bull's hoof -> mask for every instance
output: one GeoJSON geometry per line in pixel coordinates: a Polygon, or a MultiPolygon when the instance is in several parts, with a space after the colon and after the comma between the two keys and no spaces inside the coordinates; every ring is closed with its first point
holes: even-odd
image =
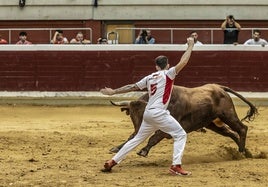
{"type": "Polygon", "coordinates": [[[117,153],[120,149],[118,147],[114,147],[108,151],[110,151],[110,153],[117,153]]]}
{"type": "Polygon", "coordinates": [[[246,148],[245,149],[244,154],[246,158],[253,158],[253,156],[251,152],[246,148]]]}
{"type": "Polygon", "coordinates": [[[148,153],[148,151],[146,151],[142,149],[143,150],[140,150],[137,154],[140,156],[147,157],[148,153]]]}

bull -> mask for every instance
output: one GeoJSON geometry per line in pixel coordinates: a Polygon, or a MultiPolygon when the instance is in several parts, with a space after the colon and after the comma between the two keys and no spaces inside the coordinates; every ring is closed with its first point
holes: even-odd
{"type": "MultiPolygon", "coordinates": [[[[243,153],[247,156],[250,157],[245,147],[247,133],[248,127],[241,122],[245,120],[250,121],[254,120],[255,115],[258,114],[258,110],[254,105],[241,95],[228,87],[216,84],[207,84],[202,86],[193,88],[188,88],[180,86],[174,86],[172,92],[168,109],[173,117],[180,123],[184,130],[188,133],[204,128],[209,129],[219,134],[230,138],[237,144],[239,152],[243,153]],[[238,117],[232,100],[228,92],[238,97],[250,107],[246,115],[241,121],[238,117]]],[[[139,129],[143,118],[143,114],[148,100],[148,93],[141,96],[138,100],[134,101],[111,103],[121,107],[121,111],[126,111],[126,114],[130,116],[134,126],[134,131],[130,136],[127,141],[120,145],[112,148],[110,151],[115,153],[119,151],[124,144],[135,136],[139,129]]],[[[150,137],[147,145],[140,150],[137,154],[146,157],[148,154],[151,148],[165,138],[170,139],[170,135],[158,130],[150,137]]]]}

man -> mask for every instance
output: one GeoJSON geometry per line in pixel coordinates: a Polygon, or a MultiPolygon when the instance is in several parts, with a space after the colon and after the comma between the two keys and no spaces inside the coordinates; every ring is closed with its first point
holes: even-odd
{"type": "Polygon", "coordinates": [[[84,39],[84,36],[82,32],[78,32],[75,38],[73,38],[70,42],[70,44],[91,44],[90,40],[84,39]]]}
{"type": "Polygon", "coordinates": [[[173,137],[174,141],[174,145],[173,162],[169,170],[171,174],[178,175],[189,175],[192,173],[182,169],[181,164],[182,157],[187,137],[186,133],[179,123],[172,117],[167,109],[169,102],[173,84],[173,82],[176,76],[183,68],[189,61],[194,44],[194,38],[188,38],[187,41],[188,45],[187,49],[176,66],[169,68],[168,58],[164,56],[159,56],[155,59],[156,67],[157,72],[151,74],[145,77],[137,83],[128,85],[115,89],[109,88],[105,88],[100,90],[101,93],[107,95],[111,95],[129,92],[131,91],[140,90],[147,88],[149,95],[149,99],[143,116],[143,120],[140,128],[138,132],[135,137],[127,142],[113,158],[105,163],[104,166],[103,172],[110,172],[113,166],[114,166],[123,160],[123,159],[127,154],[150,136],[154,132],[159,129],[169,134],[173,137]]]}
{"type": "Polygon", "coordinates": [[[64,38],[63,31],[61,30],[56,30],[53,37],[51,41],[51,44],[68,44],[69,42],[67,38],[65,36],[64,38]]]}
{"type": "Polygon", "coordinates": [[[19,41],[15,44],[22,44],[23,45],[32,44],[32,42],[26,40],[27,38],[27,33],[25,32],[20,32],[19,35],[19,41]]]}
{"type": "Polygon", "coordinates": [[[241,27],[239,23],[235,21],[234,16],[232,15],[228,15],[230,16],[227,16],[225,21],[222,23],[221,28],[223,31],[224,29],[224,44],[237,44],[238,42],[238,38],[239,32],[241,29],[241,27]]]}
{"type": "Polygon", "coordinates": [[[141,30],[138,36],[135,41],[135,44],[154,44],[155,42],[155,38],[152,37],[151,32],[150,30],[141,30]]]}
{"type": "Polygon", "coordinates": [[[244,44],[245,45],[260,45],[264,46],[268,44],[268,42],[265,40],[261,38],[261,31],[256,29],[257,30],[253,30],[253,34],[252,38],[247,40],[244,44]]]}
{"type": "Polygon", "coordinates": [[[199,41],[198,40],[198,35],[196,31],[192,31],[190,34],[190,38],[191,36],[194,40],[194,45],[203,45],[203,43],[199,41]]]}

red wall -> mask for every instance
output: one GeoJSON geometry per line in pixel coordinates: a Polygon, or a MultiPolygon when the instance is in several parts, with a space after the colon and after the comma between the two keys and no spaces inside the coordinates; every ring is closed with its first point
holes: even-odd
{"type": "MultiPolygon", "coordinates": [[[[25,90],[30,91],[36,90],[43,91],[96,91],[106,86],[115,88],[127,84],[135,82],[149,73],[155,71],[154,62],[154,58],[159,55],[167,55],[172,66],[177,62],[184,51],[165,50],[167,51],[155,50],[127,50],[122,47],[122,50],[114,50],[112,46],[106,46],[107,49],[98,50],[90,48],[95,46],[84,46],[89,48],[85,50],[22,50],[0,50],[0,90],[15,91],[21,91],[25,90]]],[[[267,61],[268,57],[268,51],[225,51],[195,50],[192,55],[190,62],[182,71],[177,78],[175,84],[191,87],[198,86],[207,83],[217,83],[229,86],[238,91],[268,91],[268,65],[267,61]]]]}

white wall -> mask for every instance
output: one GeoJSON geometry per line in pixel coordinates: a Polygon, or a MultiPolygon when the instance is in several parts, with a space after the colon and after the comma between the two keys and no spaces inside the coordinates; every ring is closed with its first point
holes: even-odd
{"type": "Polygon", "coordinates": [[[222,20],[229,14],[233,14],[238,20],[268,20],[268,0],[227,0],[219,2],[219,0],[138,0],[134,1],[126,0],[98,0],[98,6],[96,9],[93,5],[95,0],[26,0],[26,5],[23,9],[18,6],[18,0],[0,0],[0,20],[71,20],[87,20],[91,19],[98,20],[222,20]]]}
{"type": "Polygon", "coordinates": [[[92,3],[94,1],[88,0],[26,0],[26,4],[24,8],[19,7],[19,0],[0,0],[0,20],[79,20],[92,19],[93,15],[92,10],[93,12],[92,3]]]}

